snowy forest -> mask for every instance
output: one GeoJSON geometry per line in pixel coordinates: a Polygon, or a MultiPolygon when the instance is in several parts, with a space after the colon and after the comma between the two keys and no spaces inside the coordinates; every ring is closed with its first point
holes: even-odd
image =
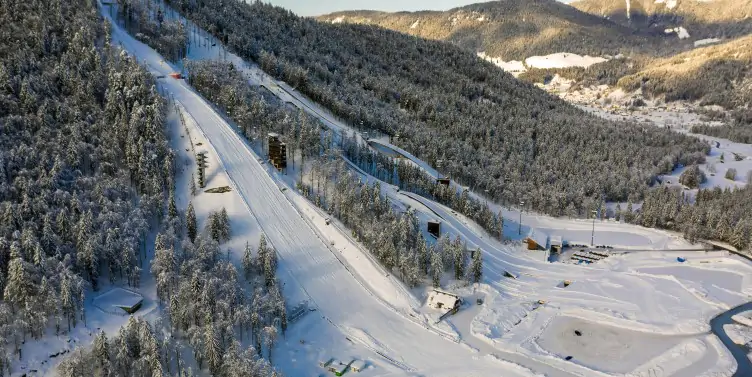
{"type": "MultiPolygon", "coordinates": [[[[160,303],[166,306],[167,320],[172,331],[168,331],[172,337],[189,345],[198,368],[207,369],[214,377],[249,376],[273,376],[278,374],[262,356],[271,361],[273,347],[279,337],[287,328],[286,306],[276,278],[277,259],[275,250],[261,237],[257,251],[247,245],[242,263],[243,269],[239,271],[221,250],[221,244],[229,240],[232,234],[229,218],[224,208],[209,215],[204,230],[199,230],[194,207],[190,202],[183,218],[170,200],[167,223],[156,237],[151,272],[155,277],[157,293],[160,303]]],[[[188,372],[178,356],[167,353],[161,361],[167,366],[167,374],[180,376],[188,372]]],[[[113,375],[128,375],[124,372],[113,375]]]]}
{"type": "Polygon", "coordinates": [[[752,244],[752,181],[746,187],[739,189],[722,189],[717,187],[710,189],[700,189],[697,194],[694,203],[690,203],[689,198],[679,189],[662,188],[650,191],[646,197],[639,214],[635,219],[636,223],[649,227],[656,227],[678,231],[683,233],[686,239],[692,242],[703,239],[713,239],[726,242],[741,250],[748,249],[752,244]]]}
{"type": "Polygon", "coordinates": [[[692,126],[691,132],[722,138],[728,139],[732,141],[741,143],[752,144],[752,109],[737,108],[732,110],[726,115],[710,117],[711,119],[723,121],[725,123],[720,126],[713,126],[702,124],[692,126]]]}
{"type": "MultiPolygon", "coordinates": [[[[399,277],[412,287],[419,284],[429,275],[436,286],[440,285],[440,278],[445,271],[453,271],[456,279],[480,279],[481,260],[479,252],[473,261],[468,258],[465,246],[458,239],[448,243],[443,238],[434,244],[426,243],[414,212],[398,212],[383,195],[378,185],[372,186],[362,182],[347,169],[343,161],[338,159],[332,135],[322,127],[317,119],[281,103],[276,97],[265,95],[262,89],[251,86],[231,64],[219,62],[190,62],[187,66],[189,81],[200,93],[215,103],[225,114],[229,114],[240,131],[251,141],[263,139],[267,132],[276,132],[288,144],[291,166],[295,166],[295,156],[300,154],[298,187],[309,200],[339,219],[387,269],[397,271],[399,277]],[[474,271],[474,275],[466,276],[468,270],[474,271]]],[[[422,193],[436,194],[460,208],[466,208],[469,213],[478,214],[486,220],[483,224],[498,226],[494,233],[499,234],[502,221],[494,221],[499,217],[467,195],[451,194],[449,189],[439,189],[435,183],[428,184],[425,174],[404,167],[394,169],[393,174],[400,174],[402,184],[419,192],[419,188],[430,190],[422,193]]],[[[343,144],[353,157],[363,161],[384,158],[353,145],[353,140],[345,140],[343,144]]],[[[373,172],[385,178],[386,173],[373,172]]],[[[383,162],[393,164],[392,159],[383,162]]]]}
{"type": "Polygon", "coordinates": [[[210,0],[199,2],[175,0],[168,2],[201,27],[210,31],[241,57],[255,61],[267,72],[285,81],[348,122],[391,135],[395,143],[431,164],[443,159],[442,172],[464,185],[488,192],[489,199],[509,205],[524,200],[532,209],[560,216],[571,203],[579,215],[586,214],[596,198],[638,201],[658,174],[670,171],[678,164],[686,165],[703,161],[709,147],[696,139],[652,127],[611,122],[589,115],[507,74],[467,52],[449,44],[424,40],[371,26],[346,24],[324,24],[260,2],[247,3],[210,0]]]}
{"type": "Polygon", "coordinates": [[[149,45],[167,59],[174,61],[182,59],[187,52],[188,42],[188,32],[183,23],[176,19],[170,19],[159,2],[147,0],[120,0],[117,7],[110,7],[118,12],[115,18],[121,23],[128,32],[139,40],[149,45]]]}
{"type": "Polygon", "coordinates": [[[63,376],[188,376],[189,368],[176,350],[189,346],[193,353],[192,363],[216,376],[277,376],[267,360],[278,337],[287,329],[286,308],[276,278],[276,254],[270,245],[249,251],[249,269],[241,272],[224,257],[220,245],[232,235],[226,210],[222,209],[209,216],[204,230],[199,229],[192,206],[184,214],[176,208],[174,183],[175,157],[167,142],[165,126],[169,106],[159,93],[154,78],[126,54],[110,46],[110,26],[99,17],[95,4],[85,0],[59,1],[53,0],[19,1],[0,2],[0,108],[0,310],[0,377],[9,373],[11,364],[24,359],[22,344],[52,334],[62,336],[87,322],[83,303],[104,285],[113,284],[139,288],[144,268],[156,277],[158,297],[165,308],[164,326],[175,335],[163,340],[158,325],[134,318],[109,341],[104,333],[97,335],[92,350],[76,350],[57,370],[63,376]],[[161,228],[152,247],[149,235],[161,228]]]}
{"type": "Polygon", "coordinates": [[[460,189],[439,183],[420,168],[402,159],[396,159],[364,147],[352,138],[345,138],[342,144],[342,151],[343,155],[365,172],[386,182],[397,186],[402,190],[416,193],[448,206],[473,220],[480,225],[490,234],[502,239],[503,223],[503,217],[500,213],[494,214],[489,208],[487,204],[470,195],[469,191],[465,189],[460,189]]]}
{"type": "Polygon", "coordinates": [[[151,76],[130,58],[109,47],[108,34],[93,5],[86,1],[11,1],[0,3],[0,100],[0,290],[3,294],[0,304],[0,374],[8,370],[10,360],[23,358],[20,346],[26,339],[42,337],[47,329],[59,334],[85,321],[82,309],[85,291],[98,288],[102,278],[138,286],[145,253],[145,237],[150,228],[149,220],[160,217],[171,179],[171,153],[167,145],[163,127],[164,102],[154,88],[151,76]],[[15,351],[13,355],[6,354],[9,345],[15,351]]]}
{"type": "Polygon", "coordinates": [[[302,190],[309,199],[332,214],[348,228],[382,264],[389,271],[397,271],[399,277],[410,286],[417,286],[423,282],[425,277],[430,277],[434,287],[440,287],[443,273],[450,272],[454,279],[479,282],[482,272],[481,251],[474,252],[470,261],[465,243],[458,237],[452,241],[443,236],[435,242],[429,244],[423,236],[418,218],[412,210],[401,213],[392,206],[389,199],[382,195],[379,182],[372,185],[362,182],[354,174],[346,169],[344,162],[340,161],[332,172],[334,189],[323,192],[303,183],[302,190]]]}

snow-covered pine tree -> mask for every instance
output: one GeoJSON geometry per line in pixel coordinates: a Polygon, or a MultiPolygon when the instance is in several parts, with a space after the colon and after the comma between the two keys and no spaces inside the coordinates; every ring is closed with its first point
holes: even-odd
{"type": "Polygon", "coordinates": [[[192,203],[193,202],[189,202],[186,213],[186,228],[188,237],[191,242],[195,242],[198,230],[197,225],[197,221],[194,207],[192,203]]]}
{"type": "Polygon", "coordinates": [[[431,251],[430,270],[433,287],[440,287],[441,283],[441,279],[444,269],[443,263],[443,259],[439,252],[433,247],[431,251]]]}
{"type": "Polygon", "coordinates": [[[483,268],[482,263],[482,252],[480,248],[477,248],[473,254],[471,263],[469,271],[470,279],[473,283],[479,283],[482,277],[482,272],[483,268]]]}
{"type": "Polygon", "coordinates": [[[466,259],[465,252],[465,247],[458,234],[452,245],[452,251],[454,259],[454,265],[455,279],[463,279],[465,276],[466,259]]]}
{"type": "Polygon", "coordinates": [[[170,219],[174,219],[178,216],[178,212],[175,199],[175,195],[174,190],[171,190],[169,195],[168,204],[168,215],[170,219]]]}
{"type": "Polygon", "coordinates": [[[220,242],[225,242],[230,240],[231,232],[231,227],[229,217],[225,207],[223,207],[220,211],[217,218],[219,231],[220,242]]]}
{"type": "Polygon", "coordinates": [[[251,274],[253,270],[253,265],[254,263],[252,251],[249,242],[246,242],[242,263],[244,272],[244,276],[246,280],[249,279],[251,274]]]}

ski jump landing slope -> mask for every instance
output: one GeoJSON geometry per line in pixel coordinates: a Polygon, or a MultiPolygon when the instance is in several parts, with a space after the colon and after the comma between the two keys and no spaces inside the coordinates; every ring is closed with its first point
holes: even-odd
{"type": "MultiPolygon", "coordinates": [[[[169,78],[163,81],[163,87],[188,110],[218,154],[226,171],[268,238],[280,254],[281,277],[286,281],[285,295],[299,299],[310,299],[325,317],[347,336],[357,339],[369,348],[400,362],[406,372],[414,371],[434,376],[478,375],[531,376],[531,372],[514,364],[504,362],[488,357],[478,357],[477,353],[462,345],[449,341],[408,319],[372,295],[351,275],[288,200],[247,145],[221,116],[183,81],[169,78]]],[[[147,65],[155,75],[167,75],[174,69],[163,62],[163,58],[150,48],[137,41],[113,23],[113,39],[147,65]]]]}

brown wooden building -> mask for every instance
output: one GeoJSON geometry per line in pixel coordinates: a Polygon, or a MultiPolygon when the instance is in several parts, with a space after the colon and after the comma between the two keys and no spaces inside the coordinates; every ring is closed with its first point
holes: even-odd
{"type": "Polygon", "coordinates": [[[274,133],[268,133],[268,150],[269,158],[273,166],[279,170],[286,169],[286,144],[280,141],[278,134],[274,133]]]}

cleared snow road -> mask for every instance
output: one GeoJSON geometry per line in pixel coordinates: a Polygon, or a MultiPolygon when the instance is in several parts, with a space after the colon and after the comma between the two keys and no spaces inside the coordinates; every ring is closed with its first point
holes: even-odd
{"type": "MultiPolygon", "coordinates": [[[[303,291],[319,306],[320,312],[349,336],[358,338],[369,346],[420,371],[434,376],[447,375],[488,375],[523,376],[530,375],[529,371],[491,358],[479,358],[476,353],[459,344],[444,339],[396,313],[393,309],[382,304],[357,282],[320,239],[283,194],[246,144],[212,108],[186,84],[180,80],[166,79],[162,86],[186,107],[220,156],[224,167],[271,242],[281,255],[280,266],[290,272],[298,284],[286,284],[285,293],[293,297],[303,291]]],[[[160,64],[163,60],[160,55],[131,37],[113,23],[113,39],[121,42],[123,47],[149,66],[155,74],[165,75],[172,71],[171,67],[160,64]]]]}

